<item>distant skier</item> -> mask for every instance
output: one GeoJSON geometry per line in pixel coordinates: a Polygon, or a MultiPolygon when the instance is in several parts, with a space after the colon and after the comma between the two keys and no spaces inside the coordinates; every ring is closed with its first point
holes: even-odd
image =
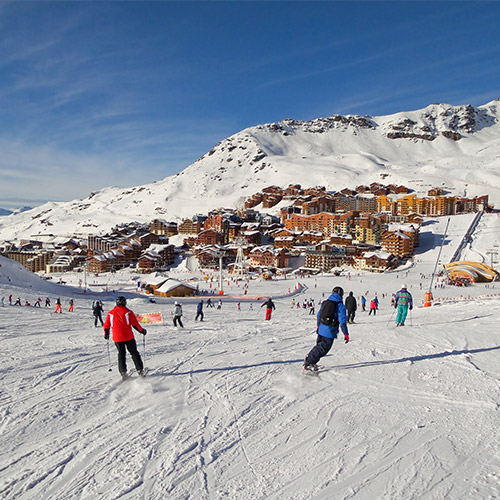
{"type": "Polygon", "coordinates": [[[357,303],[352,291],[351,291],[348,296],[345,300],[345,305],[347,313],[347,322],[350,323],[354,323],[355,313],[357,309],[357,303]]]}
{"type": "Polygon", "coordinates": [[[62,314],[62,307],[60,298],[58,297],[56,301],[56,307],[54,312],[57,313],[59,313],[58,312],[62,314]]]}
{"type": "Polygon", "coordinates": [[[176,328],[177,324],[178,323],[181,328],[183,328],[183,324],[181,319],[182,315],[182,308],[181,304],[176,301],[175,304],[174,314],[173,319],[173,323],[176,328]]]}
{"type": "Polygon", "coordinates": [[[376,315],[377,307],[377,303],[375,299],[376,298],[373,298],[370,303],[370,307],[369,314],[370,316],[372,313],[372,311],[374,315],[376,315]]]}
{"type": "Polygon", "coordinates": [[[45,303],[45,307],[49,307],[51,306],[51,302],[49,297],[46,297],[45,303]]]}
{"type": "Polygon", "coordinates": [[[111,328],[112,332],[112,338],[118,351],[118,368],[120,373],[124,379],[127,377],[126,350],[130,353],[136,369],[140,376],[145,376],[143,362],[141,357],[138,351],[132,328],[146,336],[147,331],[139,323],[134,313],[126,307],[126,299],[123,295],[116,298],[116,307],[109,312],[104,323],[104,338],[108,341],[111,328]]]}
{"type": "Polygon", "coordinates": [[[10,294],[9,297],[9,305],[12,306],[12,294],[10,294]]]}
{"type": "Polygon", "coordinates": [[[362,296],[361,297],[361,301],[362,311],[365,312],[366,310],[366,299],[364,295],[362,296]]]}
{"type": "Polygon", "coordinates": [[[271,298],[269,298],[266,302],[261,305],[261,308],[265,306],[266,306],[266,313],[265,320],[269,320],[271,319],[272,311],[275,310],[275,306],[271,298]]]}
{"type": "Polygon", "coordinates": [[[197,306],[197,313],[195,319],[195,321],[198,320],[199,317],[202,322],[204,317],[203,308],[203,300],[200,300],[200,301],[197,306]]]}
{"type": "Polygon", "coordinates": [[[73,299],[70,299],[69,302],[69,307],[68,312],[73,312],[74,308],[74,303],[73,299]]]}
{"type": "Polygon", "coordinates": [[[14,304],[14,306],[19,305],[17,306],[21,306],[21,301],[20,297],[18,297],[14,304]]]}
{"type": "Polygon", "coordinates": [[[94,301],[92,305],[94,320],[94,325],[96,329],[98,325],[98,319],[100,322],[102,327],[103,321],[102,317],[103,309],[102,302],[100,301],[94,301]]]}
{"type": "Polygon", "coordinates": [[[406,284],[404,284],[401,289],[397,292],[395,297],[394,306],[397,310],[396,321],[396,326],[404,326],[408,311],[408,309],[413,310],[413,305],[412,296],[410,292],[408,292],[406,284]]]}
{"type": "Polygon", "coordinates": [[[349,343],[349,335],[347,325],[347,319],[346,310],[342,298],[344,293],[342,288],[337,286],[332,291],[332,293],[327,300],[323,301],[320,309],[317,315],[317,337],[316,344],[308,354],[305,359],[304,364],[304,371],[318,371],[317,363],[323,357],[327,355],[331,348],[335,339],[338,337],[339,326],[344,335],[345,343],[349,343]]]}
{"type": "Polygon", "coordinates": [[[38,297],[34,304],[34,307],[39,307],[40,309],[41,305],[41,299],[42,298],[38,297]]]}

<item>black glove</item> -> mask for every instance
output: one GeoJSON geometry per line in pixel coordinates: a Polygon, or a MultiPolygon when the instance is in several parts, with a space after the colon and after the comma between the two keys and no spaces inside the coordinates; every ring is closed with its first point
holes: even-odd
{"type": "Polygon", "coordinates": [[[409,309],[412,310],[413,308],[413,306],[410,306],[409,309]]]}
{"type": "Polygon", "coordinates": [[[349,335],[344,334],[345,343],[348,343],[350,339],[349,340],[349,335]]]}
{"type": "Polygon", "coordinates": [[[107,341],[109,339],[110,333],[108,328],[107,330],[105,330],[104,337],[107,341]]]}
{"type": "Polygon", "coordinates": [[[147,330],[144,328],[143,327],[141,332],[144,336],[145,335],[147,334],[147,330]]]}

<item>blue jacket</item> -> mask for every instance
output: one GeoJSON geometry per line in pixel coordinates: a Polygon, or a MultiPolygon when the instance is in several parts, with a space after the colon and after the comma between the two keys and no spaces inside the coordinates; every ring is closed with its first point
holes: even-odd
{"type": "MultiPolygon", "coordinates": [[[[347,321],[347,316],[346,309],[341,296],[336,293],[334,293],[329,296],[328,300],[332,301],[337,302],[338,310],[338,320],[343,334],[348,336],[347,321]]],[[[317,318],[317,323],[318,327],[317,334],[328,338],[337,338],[339,328],[338,326],[321,324],[320,319],[320,311],[318,311],[317,318]]]]}
{"type": "Polygon", "coordinates": [[[200,301],[197,306],[197,313],[201,313],[203,309],[203,301],[200,301]]]}

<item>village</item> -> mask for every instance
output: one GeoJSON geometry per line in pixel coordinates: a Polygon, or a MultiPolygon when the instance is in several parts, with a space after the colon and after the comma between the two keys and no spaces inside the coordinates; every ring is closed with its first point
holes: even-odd
{"type": "Polygon", "coordinates": [[[216,209],[207,214],[198,214],[179,223],[158,219],[145,223],[120,224],[107,234],[61,236],[52,234],[36,236],[27,241],[0,243],[0,254],[17,261],[30,270],[50,278],[51,273],[74,271],[98,274],[130,267],[141,273],[165,271],[188,256],[195,257],[200,268],[216,270],[221,266],[229,272],[253,271],[267,278],[296,271],[307,275],[348,267],[364,271],[380,272],[397,267],[411,257],[419,242],[419,230],[425,216],[439,217],[490,210],[487,195],[473,198],[446,196],[440,188],[430,190],[425,197],[419,197],[406,186],[374,184],[330,193],[324,187],[306,188],[293,184],[284,189],[272,185],[249,197],[241,209],[216,209]],[[279,205],[279,216],[263,212],[279,205]]]}

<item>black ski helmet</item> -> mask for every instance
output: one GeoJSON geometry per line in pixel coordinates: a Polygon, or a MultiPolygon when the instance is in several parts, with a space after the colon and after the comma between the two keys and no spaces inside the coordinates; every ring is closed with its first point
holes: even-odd
{"type": "Polygon", "coordinates": [[[121,306],[126,306],[126,304],[127,302],[125,297],[123,296],[118,296],[116,300],[116,305],[121,306]]]}
{"type": "Polygon", "coordinates": [[[337,286],[333,288],[332,293],[336,293],[342,297],[343,297],[344,292],[342,288],[338,286],[337,286]]]}

